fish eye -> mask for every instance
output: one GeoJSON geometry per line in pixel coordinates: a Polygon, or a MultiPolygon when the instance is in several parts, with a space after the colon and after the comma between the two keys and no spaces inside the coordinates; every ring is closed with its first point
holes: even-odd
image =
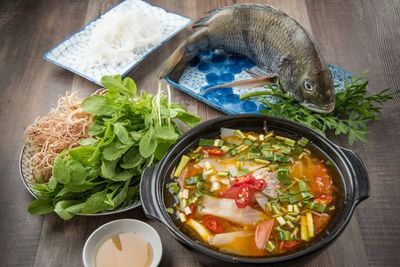
{"type": "Polygon", "coordinates": [[[314,86],[312,82],[313,81],[307,80],[305,80],[303,84],[304,89],[308,91],[312,91],[314,90],[314,86]]]}

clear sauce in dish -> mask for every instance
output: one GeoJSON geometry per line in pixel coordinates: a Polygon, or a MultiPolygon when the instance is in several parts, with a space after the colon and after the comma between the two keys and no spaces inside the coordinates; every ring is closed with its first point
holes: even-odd
{"type": "Polygon", "coordinates": [[[146,267],[150,266],[153,260],[153,250],[149,242],[139,235],[131,232],[127,232],[114,235],[103,242],[97,251],[95,258],[95,267],[146,267]]]}

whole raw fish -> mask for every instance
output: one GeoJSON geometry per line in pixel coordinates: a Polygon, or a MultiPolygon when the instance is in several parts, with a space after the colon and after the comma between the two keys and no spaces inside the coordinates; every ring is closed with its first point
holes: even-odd
{"type": "Polygon", "coordinates": [[[321,56],[315,43],[301,25],[283,12],[267,5],[251,4],[239,4],[211,11],[208,16],[200,19],[193,27],[200,28],[176,49],[167,61],[160,74],[160,78],[167,76],[179,62],[187,63],[201,51],[212,49],[222,49],[227,52],[231,52],[245,55],[257,64],[259,69],[251,71],[257,75],[254,79],[232,83],[228,86],[244,86],[253,87],[276,81],[276,76],[283,89],[294,97],[302,105],[317,112],[326,113],[333,111],[335,104],[335,95],[333,79],[329,69],[321,56]]]}

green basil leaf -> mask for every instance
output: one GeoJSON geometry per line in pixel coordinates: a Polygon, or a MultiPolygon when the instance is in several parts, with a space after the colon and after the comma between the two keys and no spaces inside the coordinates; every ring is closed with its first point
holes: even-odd
{"type": "Polygon", "coordinates": [[[52,175],[57,182],[64,184],[69,183],[71,176],[70,178],[70,173],[68,168],[64,162],[61,156],[57,156],[54,162],[53,168],[52,175]]]}
{"type": "Polygon", "coordinates": [[[33,200],[28,207],[28,212],[33,215],[40,215],[47,214],[53,212],[54,209],[53,202],[51,199],[44,199],[38,198],[40,199],[33,200]]]}
{"type": "Polygon", "coordinates": [[[140,141],[139,144],[139,151],[141,155],[145,158],[147,158],[151,156],[155,151],[157,147],[157,139],[155,138],[154,131],[153,127],[150,127],[149,130],[148,130],[140,141]]]}
{"type": "Polygon", "coordinates": [[[87,138],[81,139],[80,138],[79,143],[82,146],[91,146],[95,145],[98,141],[98,140],[92,137],[87,138]]]}
{"type": "Polygon", "coordinates": [[[177,140],[179,136],[175,131],[176,130],[167,126],[163,126],[165,127],[156,127],[155,130],[155,135],[157,139],[167,141],[171,141],[173,142],[177,140]]]}
{"type": "Polygon", "coordinates": [[[120,142],[124,144],[128,144],[131,143],[131,140],[128,132],[124,126],[119,122],[118,122],[114,124],[114,131],[116,135],[120,141],[120,142]]]}
{"type": "Polygon", "coordinates": [[[87,177],[87,173],[83,165],[78,161],[74,159],[68,160],[66,164],[68,168],[70,173],[70,183],[72,183],[74,185],[79,185],[84,183],[87,177]]]}
{"type": "Polygon", "coordinates": [[[123,79],[123,83],[125,87],[126,88],[131,92],[131,96],[136,96],[137,94],[137,88],[136,84],[133,79],[129,78],[130,77],[126,77],[123,79]]]}
{"type": "Polygon", "coordinates": [[[120,166],[125,169],[129,169],[134,168],[138,166],[142,163],[144,159],[143,158],[137,149],[138,148],[132,148],[126,153],[125,153],[122,159],[122,164],[121,162],[120,166]]]}
{"type": "Polygon", "coordinates": [[[133,145],[131,144],[124,144],[118,141],[119,140],[115,140],[112,142],[103,149],[103,156],[105,160],[110,161],[116,160],[120,158],[124,153],[128,151],[128,149],[133,145]]]}
{"type": "Polygon", "coordinates": [[[112,207],[110,204],[106,202],[106,199],[107,189],[104,190],[96,193],[92,195],[85,201],[81,211],[84,214],[91,214],[100,212],[106,210],[112,209],[112,207]]]}

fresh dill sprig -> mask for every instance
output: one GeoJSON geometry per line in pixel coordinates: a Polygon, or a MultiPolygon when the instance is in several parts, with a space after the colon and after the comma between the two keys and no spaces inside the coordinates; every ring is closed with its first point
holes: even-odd
{"type": "Polygon", "coordinates": [[[298,104],[298,102],[286,93],[283,92],[279,86],[268,86],[266,91],[254,92],[242,95],[241,99],[257,96],[259,96],[259,100],[265,107],[262,112],[267,115],[286,118],[306,125],[323,134],[332,131],[335,135],[339,135],[343,134],[348,136],[348,143],[353,144],[356,139],[367,143],[367,122],[379,119],[379,114],[382,108],[383,103],[393,98],[396,91],[388,89],[383,90],[377,93],[367,95],[367,88],[368,82],[365,73],[345,82],[343,90],[336,93],[336,103],[334,111],[328,114],[323,114],[314,112],[298,104]],[[264,97],[266,95],[274,97],[277,101],[270,101],[264,97]]]}

